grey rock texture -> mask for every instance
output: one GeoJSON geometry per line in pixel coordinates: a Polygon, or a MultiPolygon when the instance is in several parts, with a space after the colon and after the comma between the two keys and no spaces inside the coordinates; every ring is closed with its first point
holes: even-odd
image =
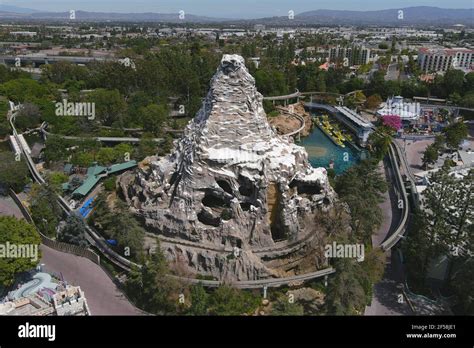
{"type": "Polygon", "coordinates": [[[325,168],[311,168],[305,149],[294,144],[292,138],[278,136],[268,123],[262,104],[263,97],[256,89],[254,79],[246,69],[243,58],[237,55],[224,55],[220,65],[211,82],[209,91],[201,109],[186,128],[183,137],[175,143],[174,152],[163,158],[151,157],[142,163],[136,174],[123,176],[120,181],[123,192],[132,209],[143,221],[149,230],[162,236],[166,240],[161,243],[168,258],[180,263],[190,272],[206,275],[223,280],[247,280],[283,276],[284,271],[266,266],[260,255],[265,251],[266,257],[274,250],[279,250],[302,243],[316,233],[308,222],[316,212],[331,209],[335,194],[329,184],[325,168]]]}

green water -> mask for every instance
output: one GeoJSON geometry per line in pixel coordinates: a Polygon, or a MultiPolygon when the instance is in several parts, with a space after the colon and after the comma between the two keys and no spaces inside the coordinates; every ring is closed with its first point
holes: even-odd
{"type": "Polygon", "coordinates": [[[309,156],[309,160],[313,167],[319,167],[330,168],[330,162],[333,161],[336,174],[341,174],[359,161],[361,157],[361,153],[348,144],[343,148],[337,145],[322,131],[316,126],[315,126],[311,134],[303,139],[299,145],[304,146],[309,156]]]}

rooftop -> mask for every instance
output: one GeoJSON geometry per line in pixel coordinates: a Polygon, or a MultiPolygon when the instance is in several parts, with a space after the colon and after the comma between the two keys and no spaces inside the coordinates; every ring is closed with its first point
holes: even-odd
{"type": "Polygon", "coordinates": [[[126,162],[112,165],[108,167],[104,167],[96,164],[93,166],[88,168],[87,173],[87,177],[84,181],[82,185],[73,192],[73,196],[80,196],[85,197],[95,186],[99,182],[102,177],[106,177],[110,174],[114,174],[122,171],[130,169],[137,166],[137,162],[134,160],[126,162]]]}

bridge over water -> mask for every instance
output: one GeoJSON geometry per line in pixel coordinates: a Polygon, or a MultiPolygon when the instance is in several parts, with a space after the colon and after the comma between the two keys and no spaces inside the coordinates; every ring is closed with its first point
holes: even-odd
{"type": "Polygon", "coordinates": [[[374,126],[369,122],[365,120],[359,115],[354,111],[346,107],[342,106],[334,106],[323,104],[311,102],[312,103],[305,103],[305,108],[311,110],[323,110],[331,114],[338,120],[350,129],[353,133],[357,135],[360,144],[362,145],[366,144],[369,136],[374,130],[374,126]]]}

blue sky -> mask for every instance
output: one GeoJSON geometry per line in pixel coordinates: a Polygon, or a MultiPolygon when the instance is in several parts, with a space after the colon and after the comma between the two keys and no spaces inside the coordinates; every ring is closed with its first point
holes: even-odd
{"type": "Polygon", "coordinates": [[[443,8],[473,8],[473,0],[340,0],[0,0],[0,4],[5,4],[47,11],[66,11],[71,9],[104,12],[149,12],[176,13],[183,9],[186,13],[213,17],[234,18],[254,18],[283,15],[287,14],[289,10],[293,10],[296,14],[306,11],[320,9],[359,10],[374,10],[415,6],[435,6],[443,8]]]}

